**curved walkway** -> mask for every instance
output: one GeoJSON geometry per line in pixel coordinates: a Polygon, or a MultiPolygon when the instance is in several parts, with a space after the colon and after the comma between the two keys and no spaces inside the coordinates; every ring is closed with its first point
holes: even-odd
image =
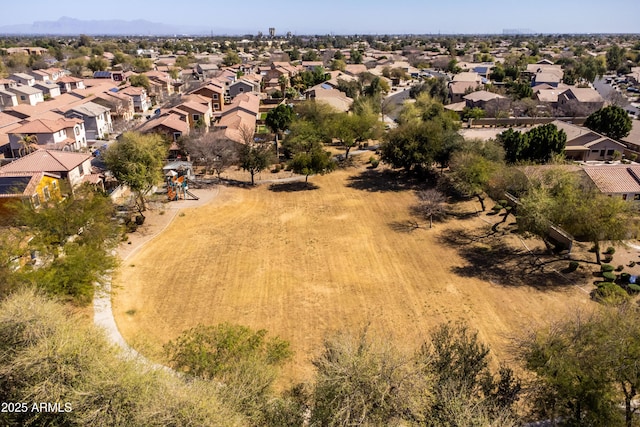
{"type": "MultiPolygon", "coordinates": [[[[126,243],[122,243],[115,251],[123,263],[169,227],[181,209],[203,206],[218,196],[220,190],[217,186],[213,189],[197,190],[191,190],[200,200],[181,200],[156,206],[147,217],[145,224],[134,233],[128,234],[129,239],[126,243]]],[[[95,294],[93,302],[94,312],[94,323],[105,330],[109,340],[124,350],[126,357],[138,359],[152,367],[160,369],[169,369],[163,365],[152,363],[128,344],[118,329],[113,313],[111,299],[112,294],[111,275],[104,277],[103,282],[95,294]]]]}
{"type": "MultiPolygon", "coordinates": [[[[123,263],[136,253],[149,242],[166,230],[176,217],[181,209],[203,206],[218,196],[221,188],[217,185],[212,189],[190,189],[200,200],[182,200],[165,203],[157,203],[148,215],[144,224],[134,233],[129,233],[127,242],[120,244],[115,251],[123,263]]],[[[111,299],[112,295],[111,276],[107,274],[96,291],[93,302],[94,312],[94,323],[105,330],[108,339],[123,350],[126,357],[137,359],[154,368],[163,369],[170,369],[165,366],[151,362],[129,345],[121,334],[116,323],[113,311],[111,299]]],[[[280,183],[304,180],[305,176],[295,175],[287,178],[256,180],[256,184],[280,183]]]]}

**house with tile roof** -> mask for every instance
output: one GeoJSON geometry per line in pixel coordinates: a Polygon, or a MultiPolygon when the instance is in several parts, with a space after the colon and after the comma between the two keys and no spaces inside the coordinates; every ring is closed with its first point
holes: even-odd
{"type": "Polygon", "coordinates": [[[472,92],[463,97],[467,108],[480,108],[484,109],[489,103],[494,102],[501,99],[505,99],[505,97],[501,95],[491,92],[484,90],[472,92]]]}
{"type": "Polygon", "coordinates": [[[59,78],[56,82],[60,88],[61,93],[67,93],[77,89],[85,89],[85,84],[83,79],[78,78],[71,76],[66,76],[59,78]]]}
{"type": "Polygon", "coordinates": [[[109,134],[113,132],[112,121],[110,111],[110,109],[101,105],[91,102],[85,102],[85,103],[71,107],[64,112],[64,116],[68,118],[74,118],[83,119],[85,126],[86,138],[91,141],[98,139],[103,139],[109,134]]]}
{"type": "Polygon", "coordinates": [[[600,109],[604,106],[604,100],[600,94],[594,89],[589,87],[587,88],[570,87],[558,96],[558,108],[565,110],[579,108],[583,116],[587,116],[600,109]]]}
{"type": "Polygon", "coordinates": [[[37,150],[23,157],[21,157],[4,166],[0,167],[0,175],[9,175],[19,173],[38,173],[43,172],[55,175],[59,175],[62,179],[66,179],[70,185],[70,188],[76,187],[84,182],[93,182],[100,179],[96,174],[92,174],[91,159],[91,154],[43,149],[37,150]]]}
{"type": "Polygon", "coordinates": [[[37,88],[31,86],[23,85],[19,85],[8,88],[9,92],[15,93],[19,104],[34,105],[44,102],[44,95],[43,91],[37,88]]]}
{"type": "Polygon", "coordinates": [[[636,164],[622,165],[618,164],[612,165],[601,165],[585,166],[583,169],[587,176],[602,193],[609,196],[622,198],[624,200],[633,201],[640,204],[640,165],[636,164]]]}
{"type": "Polygon", "coordinates": [[[37,82],[33,87],[42,91],[44,97],[50,98],[54,98],[61,95],[60,87],[57,84],[50,81],[44,82],[37,82]]]}
{"type": "Polygon", "coordinates": [[[14,93],[0,88],[0,112],[7,108],[12,107],[18,105],[17,95],[14,93]]]}
{"type": "Polygon", "coordinates": [[[13,80],[17,82],[18,84],[28,86],[32,86],[35,84],[36,80],[32,75],[24,73],[14,73],[9,76],[9,80],[13,80]]]}
{"type": "Polygon", "coordinates": [[[20,140],[25,136],[36,136],[38,148],[42,148],[69,151],[78,151],[87,148],[87,141],[84,126],[84,122],[80,119],[70,119],[62,118],[57,120],[37,119],[26,123],[8,132],[12,157],[19,157],[21,148],[20,140]]]}
{"type": "Polygon", "coordinates": [[[253,134],[259,114],[260,97],[256,94],[246,93],[236,96],[235,98],[222,113],[219,121],[214,126],[214,130],[222,135],[221,136],[238,143],[245,143],[245,133],[250,132],[253,134]]]}
{"type": "Polygon", "coordinates": [[[151,100],[148,98],[146,90],[142,87],[129,86],[119,90],[118,93],[131,97],[133,101],[135,111],[139,113],[143,113],[149,110],[151,106],[151,100]]]}
{"type": "Polygon", "coordinates": [[[563,130],[567,136],[565,148],[565,155],[567,159],[583,161],[604,161],[612,159],[616,151],[622,154],[627,149],[625,145],[603,135],[597,133],[585,127],[577,126],[563,121],[555,120],[552,122],[559,130],[563,130]]]}
{"type": "Polygon", "coordinates": [[[172,111],[160,115],[149,120],[136,129],[138,131],[142,133],[156,133],[166,136],[167,140],[175,142],[182,137],[190,134],[190,127],[187,121],[187,115],[184,111],[182,116],[172,111]]]}
{"type": "Polygon", "coordinates": [[[91,101],[110,109],[113,122],[120,121],[127,121],[132,120],[135,114],[135,110],[133,100],[133,98],[115,91],[105,91],[107,92],[98,93],[94,95],[91,101]]]}
{"type": "Polygon", "coordinates": [[[449,92],[450,102],[454,104],[464,101],[463,97],[467,94],[478,89],[481,85],[475,81],[453,81],[449,83],[449,92]]]}
{"type": "Polygon", "coordinates": [[[322,83],[308,89],[305,93],[306,98],[321,103],[329,105],[336,110],[341,112],[345,112],[349,111],[354,101],[353,99],[349,97],[344,93],[324,83],[322,83]]]}
{"type": "MultiPolygon", "coordinates": [[[[206,132],[211,124],[212,118],[212,111],[210,103],[206,103],[198,102],[194,100],[187,99],[174,108],[184,111],[188,114],[188,121],[190,128],[194,129],[203,126],[202,130],[206,132]]],[[[199,95],[190,95],[195,97],[199,97],[199,95]]]]}
{"type": "Polygon", "coordinates": [[[209,81],[206,85],[196,89],[189,93],[201,95],[211,99],[212,107],[213,112],[224,110],[225,98],[225,89],[223,84],[216,84],[215,81],[209,81]]]}

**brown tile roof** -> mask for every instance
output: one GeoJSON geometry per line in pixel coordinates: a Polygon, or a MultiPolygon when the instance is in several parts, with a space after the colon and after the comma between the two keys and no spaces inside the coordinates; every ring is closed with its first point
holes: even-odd
{"type": "Polygon", "coordinates": [[[37,150],[23,157],[19,158],[0,168],[0,174],[20,172],[68,172],[92,157],[90,154],[43,149],[37,150]]]}
{"type": "Polygon", "coordinates": [[[36,134],[55,133],[61,130],[74,127],[78,123],[83,121],[75,119],[62,119],[56,120],[38,119],[27,123],[11,131],[12,134],[36,134]]]}
{"type": "Polygon", "coordinates": [[[483,90],[477,91],[464,96],[463,99],[468,100],[475,102],[480,101],[489,101],[495,99],[501,99],[506,98],[498,94],[483,90]]]}
{"type": "Polygon", "coordinates": [[[186,121],[181,120],[179,115],[173,113],[169,113],[148,121],[142,126],[137,129],[141,132],[148,132],[152,131],[156,128],[160,127],[164,127],[178,131],[184,134],[189,134],[189,125],[186,121]]]}
{"type": "Polygon", "coordinates": [[[590,88],[574,88],[567,89],[567,92],[571,92],[577,101],[581,102],[604,102],[604,100],[600,94],[594,89],[590,88]]]}
{"type": "Polygon", "coordinates": [[[464,94],[467,90],[472,89],[478,88],[479,84],[475,82],[463,81],[455,81],[451,83],[450,82],[449,89],[452,94],[464,94]]]}
{"type": "Polygon", "coordinates": [[[600,166],[585,166],[584,171],[594,183],[600,191],[606,194],[615,193],[636,193],[640,194],[640,165],[604,165],[600,166]]]}
{"type": "Polygon", "coordinates": [[[223,114],[224,115],[228,114],[234,110],[238,109],[242,109],[257,116],[259,112],[260,98],[257,94],[249,93],[242,93],[244,94],[237,95],[234,99],[228,106],[223,114]]]}
{"type": "Polygon", "coordinates": [[[186,111],[195,111],[202,114],[205,114],[211,110],[207,106],[197,102],[192,101],[188,101],[180,104],[175,107],[186,111]]]}

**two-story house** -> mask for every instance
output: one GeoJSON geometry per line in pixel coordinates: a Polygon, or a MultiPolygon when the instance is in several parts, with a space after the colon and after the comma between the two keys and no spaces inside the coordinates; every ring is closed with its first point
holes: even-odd
{"type": "Polygon", "coordinates": [[[74,90],[85,89],[84,79],[82,79],[71,76],[66,76],[59,78],[56,82],[60,88],[61,93],[68,93],[74,90]]]}
{"type": "Polygon", "coordinates": [[[77,151],[87,147],[87,144],[83,120],[77,119],[61,119],[55,120],[41,119],[37,119],[22,125],[9,131],[9,140],[13,157],[19,157],[23,148],[21,142],[25,136],[35,136],[38,148],[71,151],[77,151]]]}
{"type": "Polygon", "coordinates": [[[212,81],[206,85],[197,89],[192,91],[191,93],[203,96],[211,99],[212,107],[212,111],[221,111],[224,109],[225,99],[225,89],[223,84],[212,81]]]}
{"type": "Polygon", "coordinates": [[[64,116],[68,118],[75,118],[82,119],[84,122],[86,135],[87,140],[105,139],[113,130],[110,109],[101,105],[91,102],[86,102],[86,103],[73,107],[64,112],[64,116]]]}
{"type": "Polygon", "coordinates": [[[118,91],[120,93],[131,97],[133,101],[135,111],[142,113],[148,111],[151,106],[150,100],[145,89],[141,87],[128,86],[118,91]]]}
{"type": "Polygon", "coordinates": [[[43,91],[37,88],[31,86],[25,85],[18,85],[8,88],[8,91],[16,94],[18,104],[24,104],[34,106],[39,103],[44,102],[44,95],[43,91]]]}
{"type": "Polygon", "coordinates": [[[9,79],[16,81],[19,84],[28,86],[32,86],[36,83],[36,79],[31,75],[24,73],[14,73],[9,76],[9,79]]]}

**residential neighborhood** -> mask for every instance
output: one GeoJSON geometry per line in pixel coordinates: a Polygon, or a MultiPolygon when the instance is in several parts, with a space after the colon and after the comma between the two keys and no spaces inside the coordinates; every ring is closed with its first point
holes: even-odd
{"type": "MultiPolygon", "coordinates": [[[[431,426],[638,425],[640,322],[640,49],[639,34],[537,34],[518,29],[501,34],[309,35],[271,28],[241,35],[159,33],[155,35],[97,34],[0,36],[0,255],[0,333],[10,351],[0,352],[0,398],[14,403],[29,398],[68,403],[75,411],[50,412],[45,425],[224,425],[281,426],[382,425],[431,426]],[[65,368],[71,372],[56,397],[45,384],[57,384],[65,368]],[[186,406],[183,412],[166,402],[172,396],[186,406]],[[146,400],[155,402],[151,412],[138,410],[146,400]]],[[[10,425],[39,425],[35,415],[2,410],[0,420],[10,425]]],[[[55,25],[81,25],[69,17],[55,25]]]]}

